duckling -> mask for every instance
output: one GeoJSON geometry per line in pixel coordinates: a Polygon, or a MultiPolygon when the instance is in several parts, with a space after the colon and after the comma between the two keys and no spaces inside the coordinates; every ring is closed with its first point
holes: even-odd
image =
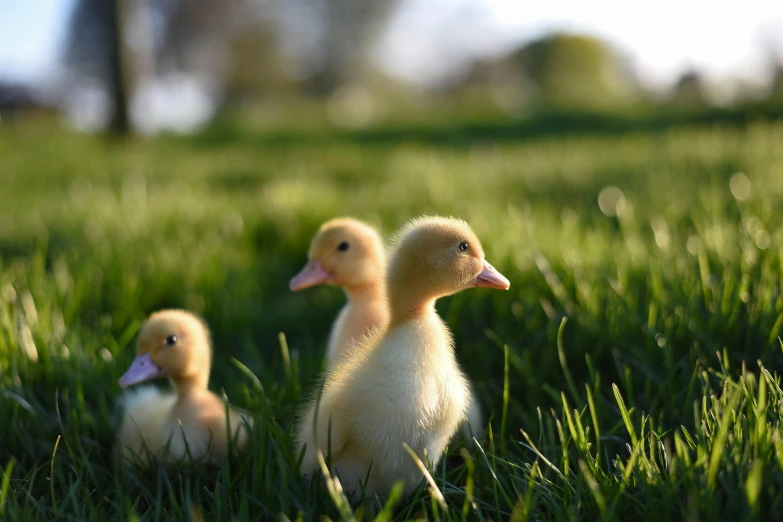
{"type": "Polygon", "coordinates": [[[348,301],[340,312],[330,332],[327,353],[327,361],[330,366],[343,357],[350,347],[375,328],[384,329],[388,321],[388,313],[384,297],[383,271],[385,262],[385,250],[380,235],[370,226],[353,218],[336,218],[323,224],[314,237],[308,254],[309,262],[290,282],[291,291],[297,291],[321,284],[332,284],[342,287],[348,301]]]}
{"type": "MultiPolygon", "coordinates": [[[[340,312],[332,327],[329,337],[327,353],[327,360],[329,367],[355,348],[364,335],[368,335],[375,329],[385,329],[389,319],[389,314],[385,296],[385,284],[383,273],[386,256],[383,241],[375,229],[361,221],[351,218],[335,218],[323,224],[312,240],[308,255],[309,261],[301,271],[290,280],[290,287],[293,292],[323,284],[341,285],[348,301],[340,312]]],[[[460,428],[460,435],[468,441],[474,436],[479,439],[483,438],[483,417],[479,403],[471,400],[467,418],[460,428]]],[[[471,397],[475,396],[472,385],[469,381],[471,397]]]]}
{"type": "Polygon", "coordinates": [[[158,377],[168,376],[174,384],[175,393],[165,392],[151,386],[127,392],[123,398],[125,410],[117,438],[118,450],[121,455],[138,464],[146,464],[150,455],[167,462],[187,457],[198,460],[205,457],[214,462],[219,461],[229,451],[228,426],[237,448],[243,448],[248,436],[245,423],[252,426],[250,417],[229,407],[207,388],[211,364],[211,344],[209,331],[204,323],[193,314],[180,310],[162,310],[151,315],[140,330],[136,344],[137,356],[128,370],[118,382],[124,388],[158,377]]]}
{"type": "Polygon", "coordinates": [[[327,374],[319,399],[308,405],[298,424],[297,447],[306,451],[300,470],[308,476],[318,468],[317,451],[331,454],[331,460],[345,490],[356,496],[363,483],[368,493],[386,496],[395,482],[401,479],[405,484],[405,493],[410,494],[423,478],[421,471],[404,449],[406,443],[421,460],[435,467],[468,411],[470,398],[467,381],[456,362],[451,333],[437,314],[434,305],[437,299],[474,286],[508,289],[511,283],[485,260],[481,244],[466,222],[452,218],[426,217],[410,221],[398,235],[398,242],[387,269],[386,281],[390,319],[388,327],[364,338],[352,357],[341,359],[327,374]]]}

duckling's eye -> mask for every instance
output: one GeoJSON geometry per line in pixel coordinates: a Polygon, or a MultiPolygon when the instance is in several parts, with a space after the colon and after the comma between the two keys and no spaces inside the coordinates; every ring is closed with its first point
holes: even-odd
{"type": "Polygon", "coordinates": [[[348,242],[344,241],[338,245],[337,250],[343,252],[348,250],[350,245],[349,244],[348,242]]]}
{"type": "Polygon", "coordinates": [[[468,250],[468,246],[467,242],[464,242],[464,241],[459,244],[459,249],[463,252],[467,252],[468,250]]]}
{"type": "Polygon", "coordinates": [[[175,335],[169,335],[165,340],[165,345],[170,346],[174,345],[178,340],[177,336],[175,335]]]}

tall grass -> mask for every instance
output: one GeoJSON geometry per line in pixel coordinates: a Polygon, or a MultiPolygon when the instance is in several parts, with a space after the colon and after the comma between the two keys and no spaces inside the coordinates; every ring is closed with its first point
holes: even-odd
{"type": "Polygon", "coordinates": [[[0,515],[11,520],[201,519],[337,519],[552,520],[771,519],[783,512],[783,460],[781,366],[783,219],[783,125],[761,122],[741,129],[718,127],[610,137],[592,136],[499,142],[489,140],[428,145],[403,138],[371,144],[343,138],[277,143],[251,139],[210,141],[208,137],[138,140],[122,145],[36,126],[0,131],[0,515]],[[384,503],[373,498],[352,509],[340,503],[334,485],[300,479],[290,429],[297,408],[312,392],[321,368],[328,328],[343,298],[331,287],[291,295],[286,282],[303,264],[310,236],[325,218],[347,214],[370,220],[388,233],[419,213],[453,214],[470,221],[483,243],[489,260],[513,282],[509,293],[471,289],[439,302],[439,310],[458,339],[458,358],[472,380],[489,421],[486,439],[474,448],[454,447],[412,498],[384,503]],[[119,377],[133,358],[133,336],[148,312],[173,305],[201,313],[211,326],[216,345],[211,387],[258,417],[249,449],[214,468],[183,464],[173,470],[114,468],[112,454],[119,377]]]}

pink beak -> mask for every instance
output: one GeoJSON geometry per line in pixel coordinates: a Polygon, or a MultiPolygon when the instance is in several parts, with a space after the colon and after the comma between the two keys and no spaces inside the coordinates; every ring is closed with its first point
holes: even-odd
{"type": "Polygon", "coordinates": [[[319,261],[310,261],[298,274],[291,279],[289,286],[292,291],[296,291],[308,288],[314,286],[331,282],[332,277],[321,265],[319,261]]]}
{"type": "Polygon", "coordinates": [[[119,384],[123,388],[155,378],[164,375],[164,371],[153,362],[149,353],[137,356],[128,370],[119,380],[119,384]]]}
{"type": "Polygon", "coordinates": [[[476,279],[475,284],[476,286],[487,287],[497,289],[506,290],[510,288],[510,281],[500,273],[488,262],[485,259],[483,269],[476,279]]]}

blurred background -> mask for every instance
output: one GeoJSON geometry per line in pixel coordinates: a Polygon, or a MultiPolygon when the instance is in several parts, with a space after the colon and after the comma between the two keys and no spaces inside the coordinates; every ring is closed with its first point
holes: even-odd
{"type": "MultiPolygon", "coordinates": [[[[741,5],[700,0],[665,0],[630,4],[619,0],[524,2],[517,0],[236,0],[228,3],[199,0],[5,0],[0,3],[0,117],[7,126],[26,115],[54,117],[79,130],[121,133],[193,132],[221,119],[263,129],[321,125],[354,129],[396,122],[451,122],[464,119],[513,123],[559,114],[629,114],[655,121],[681,117],[743,117],[748,112],[777,114],[783,102],[783,4],[764,0],[745,0],[741,5]]],[[[567,126],[571,120],[560,118],[554,124],[567,126]]]]}

